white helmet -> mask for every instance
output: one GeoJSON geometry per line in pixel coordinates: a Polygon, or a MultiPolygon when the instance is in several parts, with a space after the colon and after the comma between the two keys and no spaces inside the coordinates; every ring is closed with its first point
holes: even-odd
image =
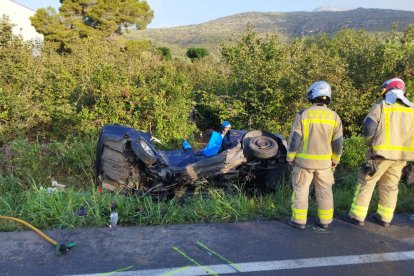
{"type": "Polygon", "coordinates": [[[319,81],[314,83],[310,86],[310,87],[307,92],[307,100],[310,101],[311,101],[316,98],[325,96],[331,99],[331,88],[329,84],[325,81],[319,81]]]}

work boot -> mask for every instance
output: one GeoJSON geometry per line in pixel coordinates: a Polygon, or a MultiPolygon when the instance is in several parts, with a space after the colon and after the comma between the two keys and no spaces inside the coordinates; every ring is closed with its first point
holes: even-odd
{"type": "Polygon", "coordinates": [[[301,224],[297,223],[290,219],[288,219],[286,223],[290,226],[291,226],[297,229],[304,230],[306,229],[306,224],[301,224]]]}
{"type": "Polygon", "coordinates": [[[327,229],[329,226],[329,224],[325,224],[321,223],[319,218],[315,218],[315,219],[314,221],[316,226],[323,229],[327,229]]]}
{"type": "Polygon", "coordinates": [[[380,215],[377,213],[376,212],[373,216],[374,221],[378,224],[384,227],[389,227],[390,225],[390,223],[388,222],[383,221],[381,215],[380,215]]]}
{"type": "Polygon", "coordinates": [[[347,215],[344,220],[345,221],[352,224],[360,226],[363,226],[364,225],[364,221],[361,221],[357,219],[353,218],[348,215],[347,215]]]}

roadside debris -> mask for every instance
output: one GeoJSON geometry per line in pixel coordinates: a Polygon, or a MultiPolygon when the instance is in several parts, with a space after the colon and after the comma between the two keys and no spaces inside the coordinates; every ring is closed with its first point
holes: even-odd
{"type": "Polygon", "coordinates": [[[46,189],[42,187],[40,187],[40,190],[46,190],[48,194],[49,193],[52,194],[57,192],[60,191],[64,191],[64,190],[66,186],[67,185],[59,184],[56,180],[52,180],[52,182],[51,187],[49,187],[46,189]]]}
{"type": "Polygon", "coordinates": [[[52,188],[55,188],[56,190],[63,191],[65,189],[66,185],[62,184],[59,184],[56,180],[52,180],[52,188]]]}
{"type": "Polygon", "coordinates": [[[43,191],[46,192],[50,194],[54,194],[54,193],[58,192],[57,188],[52,187],[48,187],[47,189],[43,187],[38,188],[41,190],[39,191],[43,191]]]}
{"type": "Polygon", "coordinates": [[[153,136],[152,136],[150,140],[150,141],[158,143],[162,145],[163,144],[161,140],[153,136]]]}
{"type": "Polygon", "coordinates": [[[109,222],[109,227],[112,228],[117,226],[119,216],[118,215],[118,207],[116,203],[114,201],[111,205],[111,210],[109,222]]]}
{"type": "Polygon", "coordinates": [[[75,212],[75,214],[82,217],[86,217],[88,213],[87,208],[84,206],[82,206],[79,210],[75,212]]]}

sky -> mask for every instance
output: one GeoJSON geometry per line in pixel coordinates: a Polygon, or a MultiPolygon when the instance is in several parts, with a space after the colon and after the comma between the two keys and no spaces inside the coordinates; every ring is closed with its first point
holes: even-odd
{"type": "MultiPolygon", "coordinates": [[[[203,23],[217,18],[244,12],[278,12],[301,11],[312,11],[321,7],[332,7],[346,9],[354,9],[359,7],[368,8],[393,9],[400,10],[409,10],[414,11],[414,0],[149,0],[147,1],[154,13],[154,18],[147,28],[161,28],[203,23]]],[[[13,0],[19,3],[34,10],[45,7],[51,6],[57,9],[60,5],[59,0],[13,0]]]]}

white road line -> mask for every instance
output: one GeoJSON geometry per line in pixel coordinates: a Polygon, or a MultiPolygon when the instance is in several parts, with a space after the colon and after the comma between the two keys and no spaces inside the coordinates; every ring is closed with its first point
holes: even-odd
{"type": "MultiPolygon", "coordinates": [[[[249,272],[272,271],[287,269],[312,268],[317,267],[325,267],[345,265],[366,264],[373,263],[399,261],[414,260],[414,251],[404,251],[400,252],[386,253],[376,254],[356,255],[313,258],[285,260],[258,262],[237,263],[235,265],[239,266],[239,272],[249,272]]],[[[158,269],[142,270],[119,272],[110,275],[123,276],[140,276],[161,275],[165,274],[172,275],[188,276],[207,275],[210,274],[200,267],[195,266],[191,266],[187,269],[183,270],[182,267],[158,269]],[[177,270],[177,274],[173,272],[177,270]]],[[[237,272],[233,268],[227,265],[219,264],[221,265],[213,265],[205,266],[217,274],[227,274],[237,272]]],[[[97,274],[88,274],[76,275],[79,276],[90,276],[101,275],[105,273],[99,273],[97,274]]]]}

